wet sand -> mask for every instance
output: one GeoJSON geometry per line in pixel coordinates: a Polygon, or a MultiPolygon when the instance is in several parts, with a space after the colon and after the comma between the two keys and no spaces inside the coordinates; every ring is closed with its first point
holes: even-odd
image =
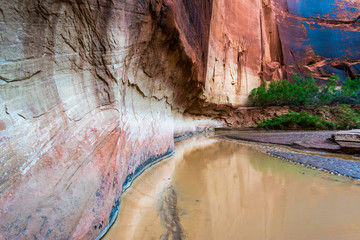
{"type": "Polygon", "coordinates": [[[327,240],[360,239],[360,187],[356,181],[295,165],[259,152],[247,146],[234,142],[197,136],[178,143],[173,157],[154,166],[138,177],[122,197],[118,219],[104,239],[210,239],[287,240],[322,239],[327,240]]]}

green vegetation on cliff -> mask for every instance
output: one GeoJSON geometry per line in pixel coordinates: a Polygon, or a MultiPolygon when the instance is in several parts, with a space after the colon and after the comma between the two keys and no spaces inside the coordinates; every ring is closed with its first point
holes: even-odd
{"type": "Polygon", "coordinates": [[[345,104],[325,108],[321,108],[312,109],[313,114],[305,111],[306,110],[310,111],[309,109],[305,109],[299,113],[291,111],[289,113],[276,116],[271,119],[262,121],[258,125],[258,127],[268,129],[302,129],[323,130],[346,129],[360,128],[360,111],[356,111],[345,104]]]}
{"type": "Polygon", "coordinates": [[[318,129],[316,130],[323,129],[321,130],[330,129],[335,129],[335,125],[332,123],[322,119],[320,117],[316,116],[303,112],[298,113],[291,111],[289,113],[277,116],[269,120],[266,120],[259,123],[258,126],[259,127],[267,129],[291,129],[295,128],[308,129],[318,129]]]}
{"type": "Polygon", "coordinates": [[[335,76],[330,77],[325,85],[318,86],[315,80],[312,76],[304,78],[294,75],[292,82],[285,79],[278,82],[274,81],[269,84],[263,83],[260,87],[253,89],[249,97],[252,103],[257,106],[297,106],[320,105],[329,105],[345,103],[350,104],[355,104],[360,103],[360,78],[351,79],[347,78],[338,88],[339,82],[339,77],[335,76]]]}

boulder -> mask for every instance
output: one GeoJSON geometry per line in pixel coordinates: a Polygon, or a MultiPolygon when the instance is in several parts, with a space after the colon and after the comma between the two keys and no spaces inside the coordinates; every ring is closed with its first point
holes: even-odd
{"type": "Polygon", "coordinates": [[[342,131],[334,133],[333,136],[334,141],[340,145],[342,150],[346,152],[353,153],[359,153],[360,151],[360,129],[355,129],[357,130],[346,131],[342,131]]]}

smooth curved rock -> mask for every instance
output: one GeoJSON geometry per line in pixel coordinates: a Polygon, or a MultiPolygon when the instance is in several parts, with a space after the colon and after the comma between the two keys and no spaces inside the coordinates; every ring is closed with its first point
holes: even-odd
{"type": "Polygon", "coordinates": [[[107,225],[120,196],[124,182],[142,164],[150,159],[154,159],[174,150],[173,137],[221,125],[218,121],[183,114],[185,109],[196,100],[202,89],[205,63],[201,58],[206,54],[212,3],[208,1],[193,2],[189,1],[97,1],[93,0],[47,1],[16,1],[4,0],[1,5],[0,89],[0,239],[94,239],[107,225]]]}

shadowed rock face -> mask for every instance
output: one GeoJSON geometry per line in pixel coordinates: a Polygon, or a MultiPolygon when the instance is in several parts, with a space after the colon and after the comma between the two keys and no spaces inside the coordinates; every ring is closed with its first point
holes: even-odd
{"type": "Polygon", "coordinates": [[[324,9],[319,15],[301,16],[309,4],[298,6],[299,1],[261,0],[244,1],[172,0],[2,0],[0,9],[0,239],[26,239],[33,238],[62,239],[66,238],[87,239],[95,238],[109,222],[113,207],[117,205],[125,179],[146,161],[171,152],[174,148],[174,137],[220,125],[220,121],[212,120],[214,108],[223,112],[233,104],[244,104],[249,91],[264,81],[283,78],[288,73],[314,73],[323,78],[322,72],[327,66],[332,72],[344,65],[348,75],[358,72],[358,48],[356,44],[358,31],[358,3],[343,1],[328,14],[322,5],[313,9],[324,9]],[[323,49],[323,31],[335,41],[328,41],[330,49],[342,45],[341,51],[323,49]],[[200,113],[208,117],[191,115],[200,113]],[[343,8],[344,4],[353,10],[343,8]],[[343,36],[340,41],[337,34],[343,36]]]}
{"type": "Polygon", "coordinates": [[[278,18],[278,24],[282,46],[284,59],[284,63],[287,69],[288,73],[294,73],[304,75],[312,74],[319,79],[325,79],[333,74],[338,74],[343,81],[347,76],[354,77],[360,75],[360,2],[351,0],[327,0],[319,1],[303,0],[299,1],[293,0],[273,0],[274,10],[277,14],[278,18]]]}

